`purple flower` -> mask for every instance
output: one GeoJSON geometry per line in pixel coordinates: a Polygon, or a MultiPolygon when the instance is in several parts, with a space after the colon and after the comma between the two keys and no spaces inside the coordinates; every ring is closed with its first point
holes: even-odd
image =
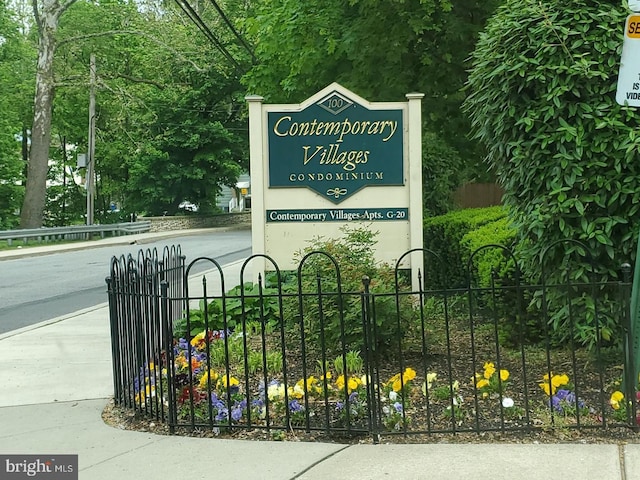
{"type": "Polygon", "coordinates": [[[246,400],[242,400],[241,402],[236,402],[233,407],[231,413],[231,417],[233,421],[238,421],[241,419],[245,409],[246,409],[246,400]]]}
{"type": "Polygon", "coordinates": [[[395,402],[393,405],[393,406],[397,413],[402,413],[403,411],[403,407],[402,403],[398,402],[395,402]]]}
{"type": "Polygon", "coordinates": [[[214,419],[217,421],[223,421],[228,420],[229,416],[229,413],[227,408],[226,407],[218,410],[218,412],[214,419]]]}
{"type": "Polygon", "coordinates": [[[296,413],[302,411],[303,411],[303,407],[298,401],[294,399],[289,402],[289,409],[292,413],[296,413]]]}
{"type": "Polygon", "coordinates": [[[211,392],[211,404],[214,408],[219,410],[227,408],[222,400],[218,398],[215,392],[211,392]]]}
{"type": "Polygon", "coordinates": [[[555,395],[551,398],[551,405],[553,409],[560,413],[563,413],[562,402],[562,400],[555,395]]]}

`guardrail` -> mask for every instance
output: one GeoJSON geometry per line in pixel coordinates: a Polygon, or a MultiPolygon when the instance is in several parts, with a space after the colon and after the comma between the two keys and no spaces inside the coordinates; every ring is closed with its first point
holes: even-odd
{"type": "Polygon", "coordinates": [[[58,227],[30,229],[23,229],[0,231],[0,241],[5,240],[10,247],[14,240],[20,240],[26,245],[30,239],[34,239],[39,242],[46,242],[60,240],[71,240],[90,239],[94,236],[99,235],[102,239],[107,235],[113,236],[126,235],[140,233],[149,231],[151,227],[151,221],[138,221],[133,222],[99,225],[79,225],[63,227],[58,227]]]}

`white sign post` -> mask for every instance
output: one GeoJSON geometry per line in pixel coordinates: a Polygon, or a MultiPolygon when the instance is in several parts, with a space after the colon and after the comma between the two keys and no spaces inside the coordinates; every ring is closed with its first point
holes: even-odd
{"type": "Polygon", "coordinates": [[[616,102],[621,105],[633,106],[636,107],[640,106],[640,14],[632,14],[627,17],[625,24],[624,37],[616,95],[616,102]]]}

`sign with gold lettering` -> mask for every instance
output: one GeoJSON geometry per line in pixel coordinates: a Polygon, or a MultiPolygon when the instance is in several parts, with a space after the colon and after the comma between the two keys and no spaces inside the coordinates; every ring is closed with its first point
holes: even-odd
{"type": "Polygon", "coordinates": [[[340,203],[363,188],[369,186],[403,185],[403,113],[402,109],[372,110],[336,91],[332,91],[327,96],[299,111],[268,112],[268,165],[269,187],[307,187],[335,204],[340,203]]]}
{"type": "Polygon", "coordinates": [[[367,228],[376,233],[375,259],[393,265],[401,258],[400,268],[412,270],[412,282],[419,288],[419,270],[423,265],[421,250],[423,243],[422,218],[422,93],[407,93],[404,101],[370,102],[335,82],[298,104],[265,104],[263,96],[248,95],[249,122],[252,232],[252,254],[263,257],[253,259],[254,277],[265,271],[274,269],[274,262],[280,270],[295,270],[298,266],[295,253],[304,249],[315,236],[329,239],[343,237],[346,224],[356,228],[367,228]]]}

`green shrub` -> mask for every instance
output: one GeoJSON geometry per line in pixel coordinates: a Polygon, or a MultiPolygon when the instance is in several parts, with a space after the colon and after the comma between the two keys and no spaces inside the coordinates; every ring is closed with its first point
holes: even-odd
{"type": "MultiPolygon", "coordinates": [[[[300,262],[304,256],[313,252],[324,252],[310,255],[302,266],[300,272],[300,282],[302,289],[302,305],[292,298],[285,302],[285,316],[290,328],[299,329],[300,321],[304,321],[305,340],[311,349],[335,354],[345,350],[361,351],[363,347],[362,302],[359,293],[363,292],[363,276],[371,278],[370,293],[390,293],[394,291],[395,277],[394,269],[386,263],[377,263],[374,254],[375,238],[377,234],[363,227],[346,227],[341,229],[344,236],[337,239],[316,238],[310,242],[310,246],[296,253],[296,261],[300,262]],[[338,272],[340,277],[342,297],[338,295],[338,272]],[[338,267],[329,259],[327,254],[336,261],[338,267]]],[[[407,325],[412,312],[410,300],[401,298],[400,319],[397,313],[395,295],[377,296],[375,304],[375,325],[377,336],[373,345],[378,353],[390,352],[407,325]]]]}
{"type": "Polygon", "coordinates": [[[511,251],[516,238],[517,232],[508,218],[504,217],[496,221],[491,222],[465,234],[460,241],[462,259],[465,267],[470,266],[476,285],[480,287],[490,286],[492,278],[502,279],[511,278],[515,270],[515,264],[512,256],[508,255],[503,248],[482,248],[491,245],[499,245],[511,251]],[[473,254],[472,265],[467,264],[473,254]]]}
{"type": "MultiPolygon", "coordinates": [[[[617,282],[620,278],[619,265],[634,259],[640,220],[640,180],[638,158],[640,116],[637,109],[616,104],[616,77],[610,73],[618,70],[623,35],[622,26],[628,13],[625,8],[612,8],[612,2],[579,0],[571,2],[556,0],[512,0],[499,7],[481,35],[474,51],[464,107],[471,119],[471,134],[487,148],[487,161],[504,191],[503,199],[519,230],[521,267],[531,281],[538,281],[544,268],[544,280],[551,285],[595,280],[617,282]],[[587,249],[570,243],[554,244],[565,239],[580,240],[587,249]],[[572,268],[564,268],[563,262],[571,256],[572,268]],[[591,251],[591,257],[582,255],[578,250],[591,251]]],[[[552,334],[558,340],[572,340],[591,347],[607,345],[613,337],[623,338],[615,312],[615,300],[600,291],[596,309],[592,293],[557,291],[531,305],[549,312],[552,334]],[[568,311],[577,322],[570,325],[568,311]],[[576,293],[584,295],[582,300],[572,296],[576,293]]]]}
{"type": "MultiPolygon", "coordinates": [[[[264,288],[261,297],[258,285],[248,282],[243,287],[239,285],[228,291],[224,299],[226,311],[226,328],[232,331],[242,324],[243,320],[250,325],[257,323],[264,324],[270,328],[279,325],[279,308],[276,289],[264,288]],[[244,308],[243,305],[243,294],[244,296],[244,308]]],[[[174,337],[179,338],[185,338],[189,339],[195,335],[205,330],[205,309],[209,330],[225,330],[225,324],[223,314],[223,298],[214,298],[205,306],[204,300],[200,300],[199,309],[190,309],[189,314],[190,332],[187,332],[187,321],[185,317],[174,322],[174,337]]]]}
{"type": "Polygon", "coordinates": [[[486,313],[485,317],[494,319],[497,323],[499,342],[509,345],[540,342],[544,335],[544,325],[539,312],[527,312],[527,305],[531,299],[524,298],[527,292],[513,288],[518,281],[516,267],[517,257],[514,256],[515,243],[517,239],[517,231],[509,219],[505,217],[467,233],[460,242],[463,259],[471,277],[472,285],[484,289],[477,292],[474,298],[476,308],[486,313]]]}
{"type": "Polygon", "coordinates": [[[429,257],[425,259],[425,284],[427,288],[459,288],[467,285],[466,264],[464,258],[464,247],[460,244],[466,234],[484,225],[506,217],[507,213],[501,206],[496,207],[467,209],[455,211],[444,215],[424,219],[424,248],[435,252],[439,257],[440,261],[434,258],[429,257]]]}

